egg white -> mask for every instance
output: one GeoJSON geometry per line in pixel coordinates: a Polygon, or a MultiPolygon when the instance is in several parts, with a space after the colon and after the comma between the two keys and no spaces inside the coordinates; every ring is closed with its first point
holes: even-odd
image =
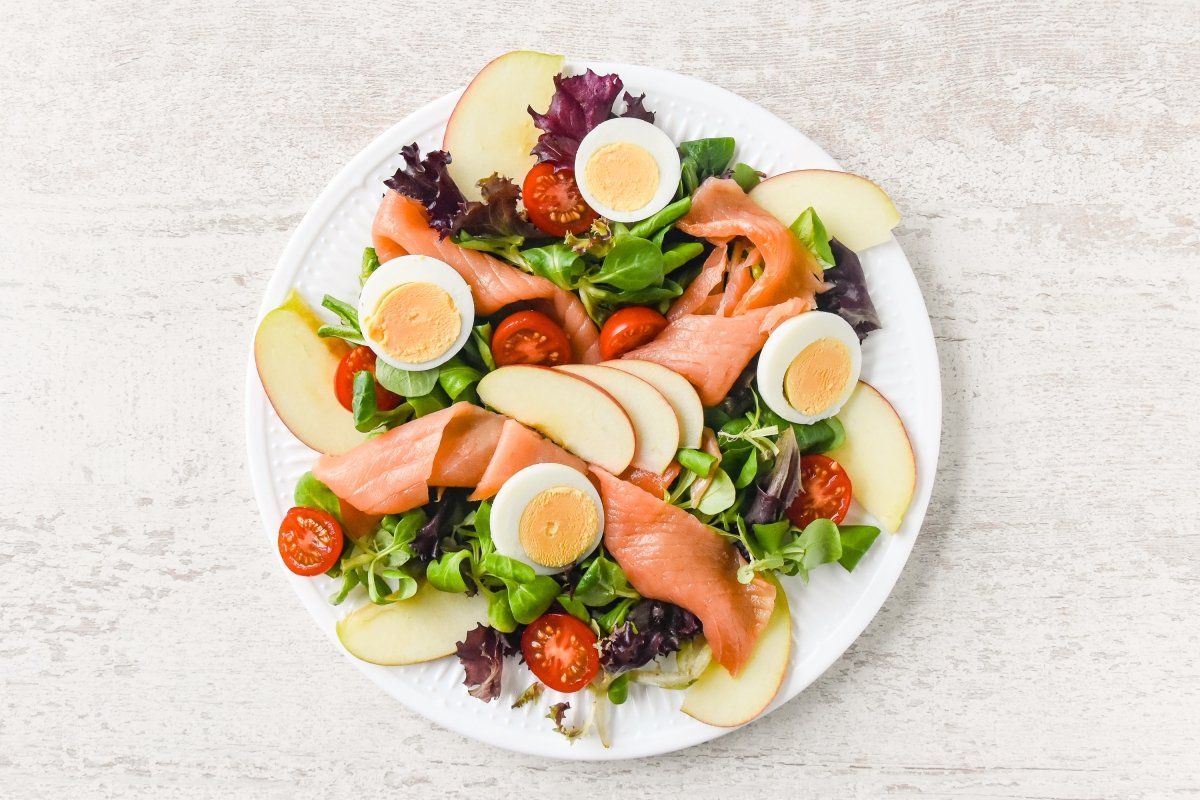
{"type": "Polygon", "coordinates": [[[594,540],[577,559],[575,564],[594,551],[601,541],[604,527],[604,510],[599,494],[587,478],[576,470],[561,464],[546,463],[533,465],[517,472],[504,483],[492,502],[490,521],[492,539],[497,552],[526,564],[542,575],[556,574],[569,569],[572,565],[556,568],[538,564],[526,552],[520,543],[519,532],[520,518],[528,505],[541,491],[564,486],[580,490],[594,503],[599,523],[594,540]]]}
{"type": "Polygon", "coordinates": [[[449,360],[463,347],[470,336],[475,315],[473,299],[469,286],[456,270],[441,260],[421,255],[407,255],[390,260],[375,270],[365,283],[360,294],[358,311],[364,339],[380,359],[394,367],[406,370],[424,370],[439,366],[449,360]],[[414,282],[433,283],[448,293],[454,302],[460,317],[460,328],[457,338],[446,352],[425,362],[403,362],[389,355],[383,346],[371,337],[367,330],[367,321],[382,298],[395,287],[414,282]]]}
{"type": "Polygon", "coordinates": [[[579,146],[575,163],[575,178],[583,198],[596,212],[609,219],[624,223],[632,223],[649,217],[670,203],[679,184],[681,169],[679,154],[675,144],[665,132],[648,122],[634,118],[617,118],[603,122],[587,134],[579,146]],[[628,142],[644,148],[656,162],[659,172],[658,187],[652,199],[643,207],[629,211],[619,211],[604,204],[595,197],[587,183],[586,166],[591,157],[599,148],[615,142],[628,142]]]}
{"type": "Polygon", "coordinates": [[[758,389],[764,401],[772,411],[790,422],[810,424],[836,415],[849,398],[859,379],[862,359],[860,342],[852,326],[838,315],[819,311],[809,311],[784,322],[771,333],[760,354],[757,370],[758,389]],[[796,356],[809,345],[822,338],[833,338],[845,344],[849,354],[850,375],[833,403],[814,415],[805,415],[789,403],[784,392],[784,383],[787,370],[796,356]]]}

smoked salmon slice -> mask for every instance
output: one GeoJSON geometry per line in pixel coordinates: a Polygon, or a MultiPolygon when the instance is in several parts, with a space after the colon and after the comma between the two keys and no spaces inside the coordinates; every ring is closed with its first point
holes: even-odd
{"type": "Polygon", "coordinates": [[[695,313],[703,304],[713,290],[721,283],[728,268],[728,242],[719,242],[704,263],[700,272],[684,291],[671,305],[666,316],[668,320],[674,320],[686,314],[695,313]]]}
{"type": "Polygon", "coordinates": [[[495,449],[468,500],[485,500],[495,495],[506,481],[518,471],[538,463],[557,463],[569,466],[586,475],[587,468],[585,462],[537,433],[514,420],[506,419],[497,440],[490,445],[495,449]]]}
{"type": "Polygon", "coordinates": [[[724,538],[690,514],[599,468],[591,469],[598,480],[605,513],[604,545],[620,565],[634,588],[645,597],[675,603],[699,617],[716,661],[736,676],[749,659],[774,607],[776,589],[757,575],[750,584],[740,584],[735,573],[742,562],[736,551],[724,538]]]}
{"type": "Polygon", "coordinates": [[[401,513],[428,503],[430,486],[476,487],[473,499],[489,498],[515,472],[534,463],[557,462],[585,472],[584,462],[515,422],[473,405],[463,402],[406,423],[341,455],[323,455],[313,464],[313,475],[328,486],[334,494],[365,514],[401,513]]]}
{"type": "Polygon", "coordinates": [[[430,228],[425,208],[417,201],[389,190],[380,205],[372,226],[373,242],[381,263],[403,253],[429,256],[444,261],[456,270],[470,286],[477,312],[485,317],[510,304],[525,301],[542,301],[543,309],[555,316],[568,334],[575,360],[585,363],[600,362],[598,332],[578,297],[545,278],[526,273],[486,253],[465,249],[430,228]]]}
{"type": "Polygon", "coordinates": [[[730,316],[733,310],[752,284],[753,280],[751,267],[758,262],[758,253],[755,248],[751,248],[731,266],[729,276],[724,293],[715,313],[722,316],[730,316]]]}
{"type": "Polygon", "coordinates": [[[652,341],[621,357],[654,362],[673,370],[683,376],[696,388],[703,405],[710,406],[719,403],[728,393],[738,376],[763,346],[772,330],[785,320],[808,309],[807,300],[796,298],[774,306],[754,309],[738,316],[727,317],[714,315],[687,314],[674,320],[652,341]]]}
{"type": "Polygon", "coordinates": [[[662,497],[683,469],[677,460],[672,460],[662,474],[635,467],[631,467],[619,476],[622,480],[630,482],[647,492],[655,496],[662,497]]]}
{"type": "Polygon", "coordinates": [[[733,315],[795,299],[804,300],[805,310],[815,307],[814,295],[823,288],[823,272],[815,258],[791,231],[755,202],[731,179],[708,178],[696,191],[689,211],[677,224],[678,228],[688,234],[713,241],[726,241],[734,237],[745,237],[757,248],[764,265],[763,272],[751,285],[733,308],[733,315]]]}

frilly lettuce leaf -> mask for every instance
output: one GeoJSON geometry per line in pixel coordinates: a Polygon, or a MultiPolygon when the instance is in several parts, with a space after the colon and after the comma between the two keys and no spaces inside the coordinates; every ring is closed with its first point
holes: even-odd
{"type": "MultiPolygon", "coordinates": [[[[537,113],[531,106],[528,110],[536,127],[543,131],[531,153],[541,162],[551,162],[558,168],[573,167],[579,144],[586,134],[602,122],[613,117],[612,106],[624,86],[618,74],[600,75],[589,68],[584,74],[566,77],[560,74],[554,78],[555,92],[545,113],[537,113]]],[[[652,123],[655,115],[644,107],[644,94],[635,98],[626,91],[624,98],[626,109],[621,116],[633,117],[652,123]]]]}
{"type": "Polygon", "coordinates": [[[384,182],[386,186],[421,203],[427,211],[430,226],[444,237],[463,231],[474,236],[536,236],[541,235],[518,207],[520,188],[509,178],[495,174],[479,181],[483,201],[467,201],[446,168],[452,161],[451,155],[444,150],[435,150],[422,157],[418,146],[414,143],[402,148],[400,153],[406,164],[384,182]]]}
{"type": "Polygon", "coordinates": [[[481,624],[466,635],[465,640],[457,644],[456,651],[465,672],[464,684],[471,695],[487,703],[500,695],[504,658],[508,655],[517,652],[517,647],[506,635],[495,629],[481,624]]]}
{"type": "Polygon", "coordinates": [[[857,254],[835,239],[830,239],[829,244],[836,267],[825,274],[826,281],[832,283],[832,287],[816,295],[816,303],[819,310],[835,313],[851,324],[862,342],[870,332],[880,329],[881,323],[868,291],[861,262],[857,254]]]}
{"type": "Polygon", "coordinates": [[[601,665],[607,672],[615,673],[643,666],[656,658],[679,650],[683,642],[701,633],[701,622],[694,614],[680,607],[661,601],[643,600],[632,607],[623,623],[614,628],[611,634],[601,639],[599,643],[601,665]]]}

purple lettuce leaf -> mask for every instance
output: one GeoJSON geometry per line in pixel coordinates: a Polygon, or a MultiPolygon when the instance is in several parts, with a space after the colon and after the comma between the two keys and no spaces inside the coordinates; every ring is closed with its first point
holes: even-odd
{"type": "Polygon", "coordinates": [[[745,522],[750,525],[771,523],[781,519],[799,492],[801,486],[800,463],[800,454],[793,427],[789,425],[777,440],[778,451],[773,467],[764,483],[755,483],[755,495],[750,508],[744,516],[745,522]]]}
{"type": "Polygon", "coordinates": [[[691,612],[669,603],[652,600],[642,600],[631,609],[624,623],[599,641],[601,664],[606,671],[614,673],[641,667],[658,657],[677,651],[684,641],[701,633],[701,621],[691,612]]]}
{"type": "Polygon", "coordinates": [[[452,161],[451,154],[441,150],[432,151],[422,158],[418,147],[415,143],[400,149],[406,165],[384,182],[386,186],[421,203],[427,211],[430,226],[444,238],[463,230],[474,236],[541,236],[540,232],[533,226],[519,209],[520,189],[510,178],[494,175],[479,182],[483,201],[467,201],[446,168],[452,161]]]}
{"type": "Polygon", "coordinates": [[[571,706],[570,702],[564,701],[550,705],[546,717],[552,721],[556,728],[561,728],[565,718],[565,713],[569,710],[571,706]]]}
{"type": "Polygon", "coordinates": [[[571,707],[571,702],[564,701],[551,705],[546,717],[552,721],[554,725],[554,730],[565,737],[572,743],[584,734],[584,728],[575,726],[565,726],[565,714],[571,707]]]}
{"type": "Polygon", "coordinates": [[[819,310],[835,313],[850,323],[862,342],[870,332],[880,329],[881,323],[868,291],[861,262],[857,254],[835,239],[831,239],[829,244],[837,267],[825,273],[826,283],[832,283],[832,287],[816,295],[816,303],[819,310]]]}
{"type": "MultiPolygon", "coordinates": [[[[566,77],[560,74],[554,78],[555,90],[546,113],[540,114],[530,107],[528,111],[536,127],[543,131],[531,153],[541,162],[551,162],[558,168],[573,167],[580,141],[594,128],[602,122],[613,117],[612,106],[624,85],[617,74],[599,75],[589,68],[584,74],[566,77]]],[[[654,114],[644,108],[644,94],[636,98],[626,92],[624,97],[627,108],[622,115],[653,122],[654,114]]]]}
{"type": "Polygon", "coordinates": [[[624,99],[626,106],[626,110],[619,116],[624,117],[636,118],[651,123],[655,121],[655,113],[644,108],[645,93],[644,93],[635,98],[629,92],[625,92],[624,99]]]}
{"type": "Polygon", "coordinates": [[[400,154],[405,162],[405,166],[395,172],[392,177],[384,181],[385,185],[401,194],[420,202],[427,210],[431,227],[444,237],[453,233],[453,224],[465,200],[447,169],[452,160],[450,154],[442,150],[436,150],[429,153],[422,159],[418,145],[414,143],[401,148],[400,154]]]}
{"type": "Polygon", "coordinates": [[[433,508],[425,523],[418,531],[410,545],[415,555],[423,562],[427,563],[436,559],[441,555],[442,549],[441,543],[443,538],[451,532],[453,517],[452,513],[455,503],[448,493],[439,501],[431,504],[433,508]]]}
{"type": "Polygon", "coordinates": [[[507,177],[495,174],[479,182],[483,200],[465,202],[453,222],[454,233],[462,229],[473,236],[512,236],[537,237],[545,235],[531,223],[518,208],[521,191],[520,187],[507,177]]]}
{"type": "Polygon", "coordinates": [[[504,658],[508,655],[517,652],[517,647],[506,635],[494,628],[480,624],[467,634],[464,641],[457,643],[456,650],[465,672],[464,684],[468,689],[469,694],[488,703],[500,695],[504,658]]]}

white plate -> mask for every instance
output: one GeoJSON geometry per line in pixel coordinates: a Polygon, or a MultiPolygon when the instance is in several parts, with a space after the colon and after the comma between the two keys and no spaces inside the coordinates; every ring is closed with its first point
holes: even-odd
{"type": "MultiPolygon", "coordinates": [[[[894,239],[861,254],[870,290],[884,326],[865,341],[862,377],[892,401],[909,430],[918,460],[917,493],[900,532],[881,536],[851,575],[834,565],[815,571],[808,586],[785,578],[793,617],[792,668],[770,709],[778,708],[810,684],[849,647],[881,607],[907,560],[928,506],[938,454],[941,419],[940,378],[932,331],[920,291],[904,253],[894,239]]],[[[549,757],[596,760],[639,757],[669,752],[718,737],[729,730],[707,726],[678,712],[682,693],[633,685],[627,703],[612,710],[613,745],[605,750],[595,736],[571,744],[554,732],[544,716],[549,702],[561,699],[548,692],[541,703],[512,711],[511,702],[532,677],[514,658],[506,664],[503,697],[487,704],[469,696],[462,684],[463,671],[454,657],[418,666],[380,667],[348,657],[356,667],[396,699],[442,726],[502,748],[549,757]]],[[[425,106],[392,127],[353,159],[317,198],[289,242],[268,285],[259,317],[279,304],[293,286],[316,308],[325,292],[353,303],[362,249],[370,244],[371,222],[384,191],[383,181],[400,166],[399,147],[416,140],[424,153],[439,147],[444,126],[460,91],[425,106]]],[[[771,175],[800,168],[841,169],[820,147],[757,104],[697,79],[639,66],[579,62],[569,64],[568,71],[617,72],[634,95],[644,92],[658,124],[677,142],[707,136],[735,136],[738,158],[771,175]]],[[[350,609],[327,604],[334,582],[293,576],[284,569],[275,552],[276,527],[290,504],[294,483],[317,456],[292,436],[274,413],[260,385],[251,356],[247,372],[247,430],[250,470],[267,537],[264,544],[318,625],[338,648],[334,622],[350,609]]],[[[581,695],[573,703],[573,716],[589,695],[581,695]]]]}

